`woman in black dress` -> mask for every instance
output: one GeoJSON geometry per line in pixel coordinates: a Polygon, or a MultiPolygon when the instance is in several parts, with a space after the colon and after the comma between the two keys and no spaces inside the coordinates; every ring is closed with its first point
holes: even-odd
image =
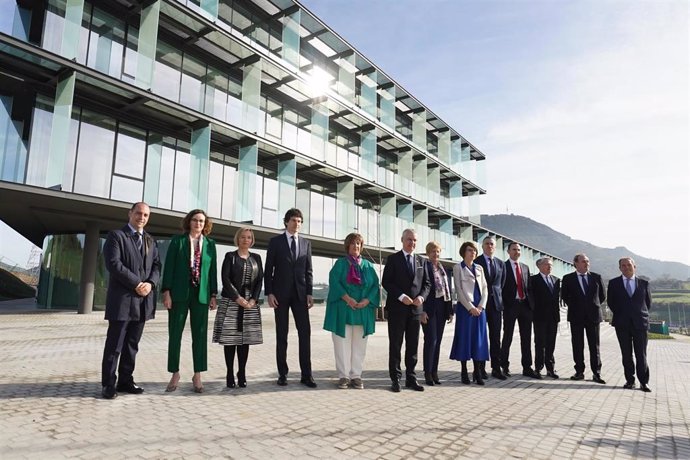
{"type": "Polygon", "coordinates": [[[263,343],[262,334],[261,317],[258,303],[263,277],[262,259],[259,255],[248,250],[254,245],[254,233],[250,228],[242,227],[235,233],[234,241],[238,250],[226,253],[221,272],[223,288],[214,326],[213,342],[223,345],[227,369],[226,384],[228,388],[235,388],[234,367],[234,358],[237,353],[238,359],[237,386],[246,388],[246,365],[250,345],[263,343]]]}

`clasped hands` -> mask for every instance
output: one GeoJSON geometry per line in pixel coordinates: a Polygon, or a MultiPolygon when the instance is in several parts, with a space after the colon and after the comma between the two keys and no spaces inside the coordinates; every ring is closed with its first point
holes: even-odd
{"type": "Polygon", "coordinates": [[[401,301],[404,305],[417,307],[421,307],[422,306],[424,301],[423,297],[419,296],[413,299],[408,296],[405,294],[403,294],[401,301]]]}
{"type": "MultiPolygon", "coordinates": [[[[274,309],[278,308],[279,304],[275,295],[271,294],[267,295],[267,300],[270,307],[274,309]]],[[[310,309],[312,308],[314,304],[313,297],[312,295],[308,295],[306,296],[307,300],[307,308],[310,309]]]]}
{"type": "Polygon", "coordinates": [[[369,300],[365,298],[360,301],[357,301],[353,298],[349,296],[345,296],[343,299],[350,308],[354,310],[360,309],[364,308],[369,305],[369,300]]]}
{"type": "Polygon", "coordinates": [[[244,298],[240,297],[239,296],[236,302],[237,302],[237,304],[245,309],[250,309],[256,306],[256,302],[252,297],[248,300],[244,298]]]}

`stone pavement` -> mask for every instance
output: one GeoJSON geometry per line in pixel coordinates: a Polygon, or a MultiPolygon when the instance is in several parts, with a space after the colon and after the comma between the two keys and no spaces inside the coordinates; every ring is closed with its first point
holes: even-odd
{"type": "MultiPolygon", "coordinates": [[[[386,323],[377,323],[377,333],[370,338],[364,374],[365,390],[337,390],[331,336],[322,330],[323,306],[312,309],[312,350],[317,390],[299,385],[296,332],[291,324],[289,363],[292,369],[287,388],[275,386],[273,315],[264,309],[264,345],[250,347],[247,389],[225,389],[223,352],[218,345],[209,343],[209,371],[204,374],[206,393],[199,395],[191,392],[191,346],[188,330],[184,337],[182,360],[182,384],[176,393],[164,393],[169,376],[166,371],[167,316],[164,311],[146,326],[135,373],[136,381],[147,389],[143,395],[122,395],[111,401],[100,399],[100,362],[106,327],[102,312],[82,316],[71,312],[24,313],[13,311],[0,315],[0,458],[259,458],[416,458],[530,458],[690,458],[690,342],[687,338],[649,342],[652,394],[622,389],[624,379],[614,330],[602,324],[603,386],[590,381],[571,382],[572,363],[567,323],[562,323],[556,350],[557,370],[562,379],[538,381],[515,376],[503,382],[491,378],[485,387],[460,385],[459,363],[447,360],[454,327],[446,327],[441,364],[442,386],[427,387],[423,394],[404,389],[398,395],[388,391],[386,323]]],[[[516,333],[511,356],[519,363],[519,337],[516,333]]]]}

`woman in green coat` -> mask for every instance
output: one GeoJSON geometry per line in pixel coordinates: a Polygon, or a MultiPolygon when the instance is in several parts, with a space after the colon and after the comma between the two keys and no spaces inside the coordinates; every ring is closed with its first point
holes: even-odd
{"type": "Polygon", "coordinates": [[[207,343],[208,311],[216,309],[217,281],[217,270],[215,241],[207,237],[212,228],[212,223],[203,210],[196,209],[189,212],[183,220],[182,226],[185,233],[172,238],[167,252],[161,286],[164,307],[169,311],[168,322],[169,329],[168,370],[173,374],[165,391],[171,392],[176,390],[180,379],[179,370],[180,352],[182,335],[188,313],[190,317],[194,374],[192,381],[195,392],[202,393],[201,371],[207,371],[207,343]]]}
{"type": "Polygon", "coordinates": [[[329,289],[324,322],[324,329],[332,332],[336,365],[339,376],[338,388],[345,389],[351,386],[357,389],[364,389],[361,377],[368,336],[375,332],[375,312],[380,300],[379,280],[372,263],[362,258],[361,253],[364,243],[362,235],[352,232],[346,238],[344,244],[347,256],[337,260],[329,274],[329,289]]]}

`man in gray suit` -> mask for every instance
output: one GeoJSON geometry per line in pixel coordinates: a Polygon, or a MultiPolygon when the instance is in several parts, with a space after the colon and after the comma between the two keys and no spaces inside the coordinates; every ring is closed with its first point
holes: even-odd
{"type": "Polygon", "coordinates": [[[109,322],[102,362],[102,395],[106,400],[117,397],[117,391],[133,394],[140,394],[145,390],[134,383],[133,374],[138,346],[146,320],[152,319],[155,315],[156,301],[155,287],[159,283],[161,266],[155,240],[143,230],[149,220],[150,210],[146,203],[138,202],[133,205],[129,212],[129,222],[122,229],[111,231],[108,235],[103,249],[106,269],[109,273],[105,318],[109,322]]]}
{"type": "Polygon", "coordinates": [[[651,306],[651,296],[648,282],[636,276],[636,267],[633,259],[629,257],[619,259],[619,269],[623,275],[609,280],[607,292],[608,305],[613,314],[611,323],[615,328],[621,351],[626,382],[623,387],[632,390],[635,386],[635,371],[640,383],[641,390],[645,392],[652,392],[648,385],[649,377],[649,371],[646,354],[647,342],[647,331],[649,327],[649,310],[651,306]],[[632,360],[633,350],[636,358],[636,364],[632,360]]]}

